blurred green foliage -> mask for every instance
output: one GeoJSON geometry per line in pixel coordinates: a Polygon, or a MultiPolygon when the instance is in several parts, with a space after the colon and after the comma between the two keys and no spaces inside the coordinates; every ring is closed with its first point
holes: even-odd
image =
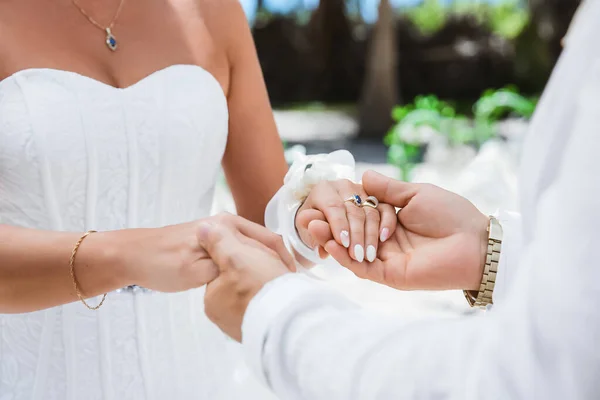
{"type": "Polygon", "coordinates": [[[511,86],[498,90],[487,90],[477,102],[473,106],[473,114],[476,127],[481,136],[489,138],[495,136],[495,123],[500,120],[506,117],[519,117],[528,119],[533,115],[538,99],[536,98],[527,98],[519,94],[516,87],[511,86]]]}
{"type": "Polygon", "coordinates": [[[437,0],[424,0],[420,5],[402,10],[423,33],[428,34],[433,33],[440,29],[445,23],[449,9],[443,5],[437,0]]]}
{"type": "Polygon", "coordinates": [[[512,39],[518,36],[527,24],[529,20],[529,14],[527,9],[521,0],[505,0],[497,4],[479,3],[458,0],[448,5],[444,5],[438,0],[424,0],[419,6],[401,9],[424,34],[431,34],[443,27],[449,17],[453,16],[470,15],[477,19],[480,23],[488,26],[492,32],[509,39],[512,39]]]}
{"type": "Polygon", "coordinates": [[[402,179],[407,180],[410,172],[415,165],[421,162],[428,144],[435,140],[442,140],[450,146],[463,145],[469,145],[478,148],[484,143],[497,135],[497,121],[509,117],[530,119],[535,109],[538,100],[527,98],[519,94],[516,88],[508,87],[497,90],[488,89],[472,107],[473,115],[469,117],[458,113],[452,104],[439,99],[433,95],[415,97],[414,103],[395,107],[392,112],[392,116],[396,124],[390,129],[383,142],[389,147],[388,154],[388,162],[399,167],[402,173],[402,179]]]}
{"type": "Polygon", "coordinates": [[[484,92],[482,96],[473,106],[473,112],[476,119],[486,119],[494,122],[508,114],[515,114],[527,118],[531,117],[537,104],[537,98],[527,98],[519,94],[518,89],[513,86],[508,86],[498,90],[490,89],[484,92]]]}

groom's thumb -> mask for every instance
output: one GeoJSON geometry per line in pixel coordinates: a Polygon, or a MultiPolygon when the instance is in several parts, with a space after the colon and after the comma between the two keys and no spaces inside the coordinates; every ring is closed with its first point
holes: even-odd
{"type": "Polygon", "coordinates": [[[396,207],[402,208],[406,206],[409,202],[417,193],[418,185],[390,178],[371,170],[370,170],[363,173],[362,184],[365,191],[369,196],[375,196],[380,202],[389,204],[396,207]]]}
{"type": "Polygon", "coordinates": [[[198,242],[205,250],[213,261],[216,263],[220,270],[228,267],[227,263],[231,261],[231,255],[235,253],[237,247],[240,243],[233,232],[227,226],[204,221],[199,224],[197,234],[198,242]]]}

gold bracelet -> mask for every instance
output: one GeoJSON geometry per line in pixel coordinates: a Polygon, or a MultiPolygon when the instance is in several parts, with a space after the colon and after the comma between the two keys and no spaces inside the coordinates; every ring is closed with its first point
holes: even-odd
{"type": "Polygon", "coordinates": [[[490,221],[488,227],[488,243],[483,275],[479,290],[477,292],[464,290],[463,292],[468,303],[472,307],[486,308],[487,305],[493,304],[493,293],[495,285],[502,244],[502,227],[496,218],[490,216],[490,221]]]}
{"type": "Polygon", "coordinates": [[[102,299],[98,305],[94,307],[90,306],[85,300],[80,290],[78,282],[76,278],[75,271],[75,260],[77,252],[80,246],[87,236],[97,231],[91,230],[81,236],[74,246],[70,259],[69,268],[70,266],[70,272],[74,287],[77,295],[79,299],[88,309],[93,310],[98,310],[103,304],[106,298],[107,294],[105,293],[102,299]]]}

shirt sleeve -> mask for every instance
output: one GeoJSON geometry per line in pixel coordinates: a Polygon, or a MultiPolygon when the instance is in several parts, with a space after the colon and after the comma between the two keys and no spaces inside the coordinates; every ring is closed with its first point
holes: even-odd
{"type": "Polygon", "coordinates": [[[520,214],[506,211],[502,211],[496,216],[501,225],[503,230],[503,240],[498,269],[497,277],[493,295],[493,301],[495,305],[499,304],[504,300],[514,278],[516,269],[518,265],[518,261],[520,257],[522,248],[521,219],[520,214]]]}

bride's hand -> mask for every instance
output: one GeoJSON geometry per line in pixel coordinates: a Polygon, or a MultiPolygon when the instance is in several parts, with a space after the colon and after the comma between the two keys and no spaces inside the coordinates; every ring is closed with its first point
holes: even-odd
{"type": "Polygon", "coordinates": [[[346,253],[345,249],[333,241],[329,235],[328,228],[323,221],[311,224],[311,234],[322,243],[333,258],[360,277],[384,284],[401,290],[435,290],[456,289],[479,290],[487,248],[487,228],[489,219],[467,200],[455,194],[432,185],[409,183],[393,180],[369,170],[363,177],[363,184],[368,193],[375,195],[383,201],[401,208],[397,215],[399,222],[390,239],[381,245],[375,261],[371,263],[360,263],[351,259],[346,253]]]}
{"type": "Polygon", "coordinates": [[[115,258],[120,264],[127,283],[162,292],[173,292],[182,291],[201,286],[218,277],[218,269],[200,244],[198,236],[201,223],[207,221],[211,223],[228,227],[237,232],[241,240],[251,245],[257,242],[271,249],[284,263],[292,271],[296,268],[292,257],[285,247],[280,237],[262,226],[253,223],[243,218],[229,214],[219,214],[219,215],[192,222],[152,229],[139,229],[119,231],[117,236],[111,236],[118,242],[112,247],[116,253],[115,258]]]}
{"type": "MultiPolygon", "coordinates": [[[[337,243],[349,249],[348,253],[355,260],[361,262],[365,259],[372,262],[375,258],[380,241],[385,242],[395,230],[397,221],[394,208],[386,204],[379,204],[377,209],[366,206],[360,207],[350,201],[345,201],[356,194],[364,201],[367,197],[362,185],[354,183],[348,180],[340,180],[336,181],[322,181],[313,188],[308,197],[298,211],[296,218],[296,227],[300,237],[305,244],[314,250],[318,245],[318,241],[309,234],[309,224],[314,221],[324,221],[328,223],[331,234],[337,243]]],[[[323,247],[319,246],[319,255],[324,258],[327,254],[323,247]]]]}

